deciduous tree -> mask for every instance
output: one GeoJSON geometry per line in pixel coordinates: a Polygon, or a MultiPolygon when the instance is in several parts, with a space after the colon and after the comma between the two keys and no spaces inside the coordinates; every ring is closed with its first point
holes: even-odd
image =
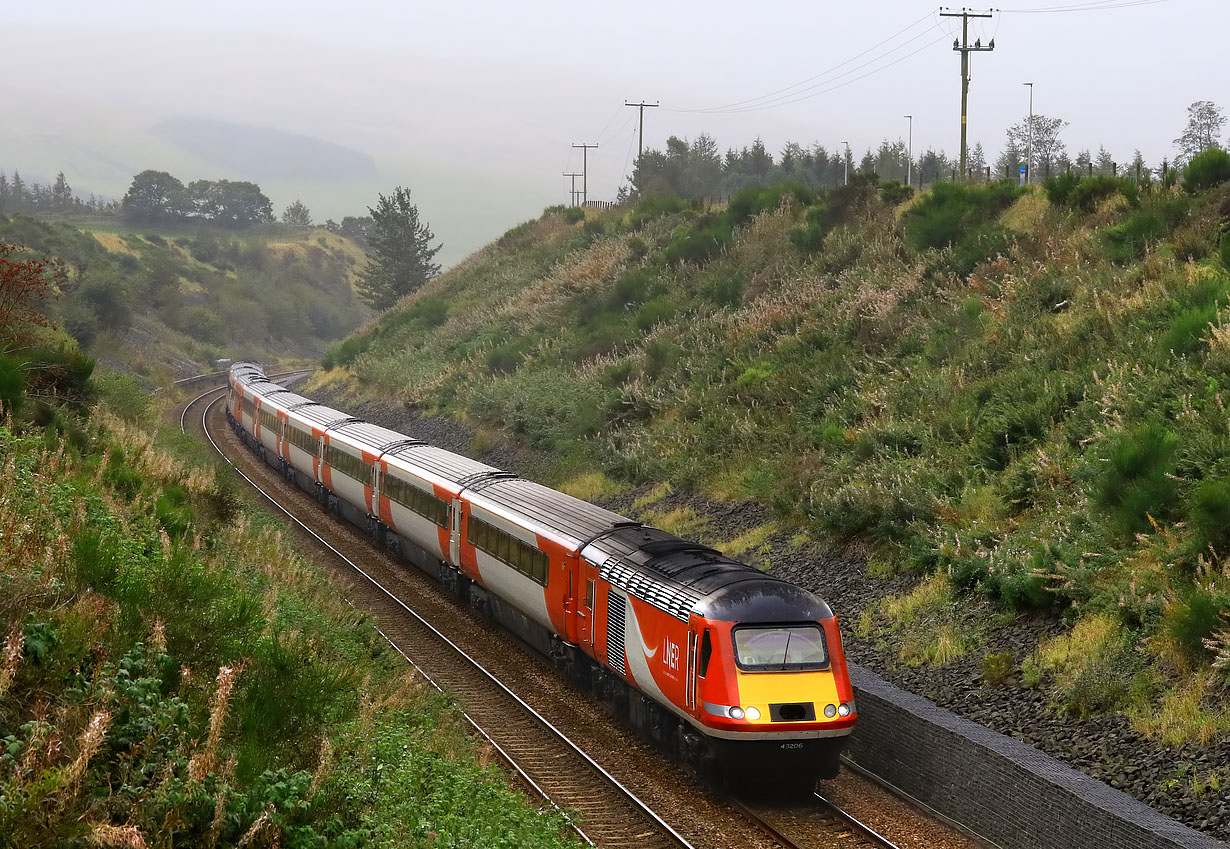
{"type": "Polygon", "coordinates": [[[1214,103],[1206,100],[1193,102],[1188,108],[1188,122],[1182,134],[1173,141],[1180,153],[1175,157],[1175,166],[1181,168],[1196,155],[1210,148],[1218,145],[1222,130],[1226,122],[1225,112],[1214,103]]]}
{"type": "Polygon", "coordinates": [[[360,277],[357,287],[359,296],[376,310],[386,310],[406,295],[418,289],[439,272],[440,267],[432,261],[442,245],[430,245],[435,238],[429,226],[420,220],[416,205],[412,203],[410,190],[398,186],[391,195],[380,195],[376,207],[369,207],[373,224],[368,239],[370,258],[360,277]]]}
{"type": "Polygon", "coordinates": [[[174,220],[184,216],[188,209],[188,195],[181,181],[165,171],[147,170],[136,175],[122,202],[122,207],[126,216],[135,221],[152,222],[174,220]]]}
{"type": "Polygon", "coordinates": [[[44,311],[47,300],[52,297],[52,276],[46,264],[33,258],[22,258],[23,250],[17,246],[0,244],[0,354],[7,354],[28,346],[38,330],[53,326],[44,311]]]}

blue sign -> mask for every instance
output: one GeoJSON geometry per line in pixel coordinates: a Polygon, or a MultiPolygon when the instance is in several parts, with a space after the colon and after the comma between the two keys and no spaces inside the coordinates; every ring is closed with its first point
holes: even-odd
{"type": "Polygon", "coordinates": [[[1019,168],[1019,185],[1024,185],[1026,181],[1027,169],[1027,165],[1020,165],[1019,168]]]}

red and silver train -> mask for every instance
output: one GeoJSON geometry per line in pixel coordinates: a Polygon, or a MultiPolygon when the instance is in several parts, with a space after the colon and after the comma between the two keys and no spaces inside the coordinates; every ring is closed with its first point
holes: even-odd
{"type": "Polygon", "coordinates": [[[266,462],[372,536],[379,544],[417,566],[552,659],[598,699],[699,772],[752,781],[767,774],[804,781],[836,776],[839,754],[858,717],[836,619],[827,604],[810,592],[691,542],[509,473],[323,406],[267,380],[260,366],[241,362],[230,369],[227,415],[235,430],[266,462]]]}

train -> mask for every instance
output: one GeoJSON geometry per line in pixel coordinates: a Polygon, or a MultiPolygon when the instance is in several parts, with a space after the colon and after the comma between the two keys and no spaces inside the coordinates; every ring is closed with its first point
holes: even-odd
{"type": "Polygon", "coordinates": [[[550,659],[586,693],[701,776],[748,786],[766,779],[803,786],[838,775],[841,751],[858,717],[836,617],[826,602],[806,590],[698,544],[518,476],[323,405],[268,380],[259,364],[239,362],[229,369],[226,411],[229,424],[250,449],[329,510],[362,529],[379,546],[427,573],[464,604],[474,607],[550,659]]]}

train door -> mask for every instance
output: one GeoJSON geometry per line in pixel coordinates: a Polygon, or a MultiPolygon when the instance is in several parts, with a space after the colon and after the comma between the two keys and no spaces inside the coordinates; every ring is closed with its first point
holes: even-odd
{"type": "Polygon", "coordinates": [[[585,557],[577,557],[578,567],[576,571],[579,579],[577,609],[577,642],[592,656],[595,636],[595,614],[598,568],[585,557]]]}
{"type": "Polygon", "coordinates": [[[450,563],[455,567],[460,568],[461,522],[462,516],[462,504],[460,498],[453,498],[450,514],[450,533],[449,556],[450,563]]]}

